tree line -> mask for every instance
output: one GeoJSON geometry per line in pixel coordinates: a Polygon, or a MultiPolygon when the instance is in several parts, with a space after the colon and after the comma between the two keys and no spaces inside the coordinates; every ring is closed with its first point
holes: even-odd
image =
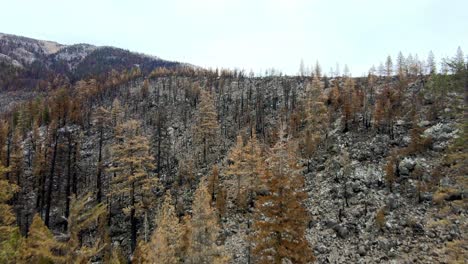
{"type": "Polygon", "coordinates": [[[1,116],[0,128],[1,194],[0,204],[2,208],[0,256],[3,262],[84,263],[93,260],[103,260],[109,263],[124,263],[131,254],[134,263],[226,263],[230,258],[220,239],[219,233],[224,219],[232,213],[242,214],[246,222],[247,256],[249,263],[281,263],[285,258],[297,263],[306,263],[315,259],[305,236],[309,216],[303,205],[308,196],[304,189],[304,174],[311,171],[311,159],[330,144],[329,133],[333,124],[340,121],[342,132],[380,133],[394,138],[396,121],[401,118],[409,119],[413,125],[411,145],[407,149],[389,155],[386,171],[387,185],[391,191],[399,160],[428,146],[431,142],[421,137],[422,131],[416,125],[425,99],[419,93],[411,106],[401,104],[409,83],[420,82],[433,102],[426,117],[436,120],[443,112],[448,94],[462,87],[467,91],[467,62],[458,54],[447,62],[448,72],[429,71],[430,75],[412,74],[409,68],[401,67],[396,77],[387,69],[387,76],[380,77],[371,70],[366,78],[338,77],[323,77],[318,63],[312,76],[254,78],[245,76],[242,71],[215,70],[171,69],[158,68],[145,78],[137,68],[123,72],[111,71],[106,79],[88,79],[64,85],[44,96],[22,103],[1,116]],[[129,245],[117,246],[111,242],[119,231],[129,238],[129,245]],[[51,231],[64,234],[57,237],[51,231]],[[306,161],[303,169],[300,160],[306,161]]]}

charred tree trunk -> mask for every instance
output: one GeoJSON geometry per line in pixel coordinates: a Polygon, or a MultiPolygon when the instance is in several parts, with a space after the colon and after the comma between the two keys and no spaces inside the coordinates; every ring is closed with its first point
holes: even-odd
{"type": "MultiPolygon", "coordinates": [[[[45,207],[45,193],[46,177],[45,172],[41,171],[40,175],[39,184],[39,188],[37,202],[37,210],[42,216],[44,205],[45,207]]],[[[48,154],[47,148],[44,152],[44,166],[47,159],[47,152],[48,154]]]]}
{"type": "Polygon", "coordinates": [[[96,199],[99,204],[102,200],[102,156],[103,136],[103,127],[100,128],[99,143],[98,157],[97,172],[96,182],[97,190],[96,199]]]}
{"type": "Polygon", "coordinates": [[[55,131],[54,140],[54,147],[52,156],[51,167],[48,181],[47,198],[46,208],[45,215],[45,224],[48,228],[50,225],[50,213],[52,194],[53,182],[55,170],[58,142],[58,131],[55,131]]]}
{"type": "MultiPolygon", "coordinates": [[[[70,133],[68,136],[68,144],[67,163],[67,170],[66,189],[66,201],[65,216],[68,220],[69,215],[70,203],[71,187],[71,183],[72,171],[71,173],[72,153],[73,149],[72,142],[72,137],[70,133]]],[[[67,229],[67,225],[68,223],[66,221],[65,226],[65,230],[67,229]]]]}
{"type": "Polygon", "coordinates": [[[74,169],[73,168],[72,179],[72,184],[71,188],[72,190],[72,194],[76,195],[78,193],[77,190],[77,168],[76,170],[75,166],[77,166],[77,157],[78,149],[76,146],[74,149],[73,159],[73,163],[74,169]]]}
{"type": "MultiPolygon", "coordinates": [[[[11,153],[12,135],[12,129],[10,128],[8,129],[7,142],[7,149],[6,164],[5,164],[7,168],[11,165],[11,153]]],[[[10,173],[11,172],[7,171],[6,176],[7,181],[10,181],[10,173]]]]}
{"type": "MultiPolygon", "coordinates": [[[[161,133],[161,123],[159,119],[158,122],[158,139],[157,146],[158,144],[157,159],[157,165],[156,169],[158,174],[160,173],[161,167],[161,133]]],[[[161,118],[160,116],[159,118],[161,118]]]]}

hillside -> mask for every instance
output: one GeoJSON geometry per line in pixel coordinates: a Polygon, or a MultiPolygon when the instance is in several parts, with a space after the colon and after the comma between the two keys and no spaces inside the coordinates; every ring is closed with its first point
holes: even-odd
{"type": "MultiPolygon", "coordinates": [[[[81,44],[69,46],[0,34],[0,53],[9,70],[2,72],[10,76],[12,71],[31,73],[35,66],[68,79],[47,93],[32,93],[3,110],[0,116],[0,205],[4,213],[0,218],[1,237],[0,263],[128,263],[311,263],[314,259],[318,263],[464,263],[467,258],[467,135],[466,113],[468,74],[468,61],[447,58],[448,72],[397,69],[386,76],[371,71],[367,77],[354,78],[348,75],[329,77],[322,75],[319,67],[309,76],[247,76],[241,71],[214,71],[189,67],[113,48],[81,44]],[[130,70],[137,63],[140,70],[130,70]]],[[[16,89],[13,83],[0,77],[3,91],[16,89]]],[[[16,101],[7,92],[2,100],[16,101]]],[[[38,73],[36,82],[45,76],[38,73]]]]}
{"type": "Polygon", "coordinates": [[[52,85],[62,85],[68,83],[72,83],[78,80],[88,78],[97,78],[110,73],[113,70],[120,72],[124,70],[130,71],[133,67],[138,66],[143,73],[147,74],[155,68],[160,67],[172,68],[181,65],[180,63],[168,61],[155,57],[128,51],[123,49],[112,47],[99,47],[87,44],[63,45],[55,42],[39,40],[18,36],[0,33],[0,63],[1,67],[0,76],[2,90],[7,91],[21,89],[42,89],[51,84],[44,83],[44,81],[53,82],[54,79],[60,79],[59,82],[52,85]]]}

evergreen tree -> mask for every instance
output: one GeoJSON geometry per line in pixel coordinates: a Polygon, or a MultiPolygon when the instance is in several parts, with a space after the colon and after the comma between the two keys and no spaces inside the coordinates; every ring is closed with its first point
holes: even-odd
{"type": "Polygon", "coordinates": [[[125,258],[121,248],[118,246],[114,247],[113,247],[111,252],[111,256],[108,262],[106,263],[113,264],[126,264],[127,262],[126,258],[125,258]]]}
{"type": "Polygon", "coordinates": [[[401,50],[398,54],[397,59],[397,73],[401,81],[406,75],[407,70],[406,69],[407,65],[406,64],[405,58],[402,53],[401,50]]]}
{"type": "Polygon", "coordinates": [[[308,221],[308,213],[302,204],[308,195],[303,190],[304,184],[304,180],[300,173],[300,169],[296,163],[297,159],[291,150],[288,150],[285,142],[278,142],[272,151],[272,156],[266,161],[270,164],[263,176],[264,183],[268,191],[267,195],[259,197],[257,201],[254,222],[253,226],[254,230],[251,237],[255,245],[253,251],[257,263],[269,263],[280,264],[287,259],[293,263],[307,263],[314,260],[311,249],[305,237],[305,232],[308,221]]]}
{"type": "Polygon", "coordinates": [[[21,186],[22,182],[21,183],[22,175],[24,170],[23,166],[24,158],[23,152],[22,139],[21,133],[17,127],[13,132],[12,140],[10,150],[10,160],[9,169],[10,177],[10,181],[15,182],[16,186],[21,186]]]}
{"type": "Polygon", "coordinates": [[[121,124],[123,117],[123,111],[120,100],[118,100],[117,98],[113,100],[111,114],[112,124],[115,126],[121,124]]]}
{"type": "MultiPolygon", "coordinates": [[[[257,196],[257,192],[262,188],[261,184],[260,175],[262,175],[265,169],[264,159],[255,133],[254,133],[245,146],[242,141],[242,138],[239,134],[236,144],[231,151],[229,155],[230,164],[226,173],[229,175],[235,175],[237,184],[237,201],[238,209],[247,213],[246,219],[247,223],[247,233],[250,233],[252,216],[250,208],[254,207],[254,203],[257,196]]],[[[216,204],[220,211],[220,216],[224,215],[226,204],[224,191],[223,189],[216,204]]],[[[251,253],[250,240],[249,242],[247,250],[247,255],[249,262],[251,253]]]]}
{"type": "Polygon", "coordinates": [[[211,147],[213,147],[216,142],[219,128],[217,113],[214,103],[214,100],[212,94],[206,91],[202,90],[201,95],[201,100],[200,104],[198,108],[199,110],[195,127],[194,132],[195,143],[202,148],[202,160],[203,164],[206,164],[208,160],[207,160],[211,147]]]}
{"type": "Polygon", "coordinates": [[[217,165],[214,165],[212,169],[212,172],[208,178],[208,189],[211,195],[212,200],[215,202],[219,187],[219,170],[217,165]]]}
{"type": "MultiPolygon", "coordinates": [[[[236,194],[230,193],[229,195],[231,199],[235,199],[237,202],[240,209],[241,191],[242,193],[241,186],[242,181],[245,181],[244,175],[245,173],[245,169],[242,163],[245,163],[245,154],[243,150],[244,146],[243,140],[241,135],[238,135],[236,143],[229,153],[228,160],[230,160],[230,163],[226,172],[226,175],[232,175],[236,178],[235,182],[235,186],[236,194]]],[[[229,181],[232,182],[232,180],[229,181]]]]}
{"type": "Polygon", "coordinates": [[[195,163],[191,155],[182,155],[182,156],[179,163],[178,180],[178,185],[181,186],[187,184],[191,187],[195,180],[195,163]]]}
{"type": "Polygon", "coordinates": [[[149,233],[148,220],[148,210],[153,203],[152,198],[152,192],[157,185],[157,178],[151,175],[151,171],[155,169],[153,162],[153,157],[149,155],[150,145],[148,139],[141,135],[140,121],[131,120],[117,126],[116,131],[116,142],[112,147],[112,151],[113,167],[109,170],[115,173],[115,177],[112,179],[110,196],[119,195],[123,195],[129,198],[130,204],[123,211],[130,216],[131,230],[131,247],[133,251],[136,247],[137,237],[137,218],[143,214],[145,239],[149,233]]]}
{"type": "Polygon", "coordinates": [[[18,190],[17,186],[8,182],[5,178],[5,176],[7,169],[0,164],[0,232],[0,263],[14,263],[17,252],[20,239],[19,231],[15,224],[16,219],[11,207],[8,203],[14,195],[18,190]]]}
{"type": "Polygon", "coordinates": [[[325,104],[325,97],[323,94],[323,84],[318,78],[314,77],[311,84],[309,89],[306,92],[306,109],[305,120],[307,124],[306,126],[308,130],[321,131],[326,131],[328,124],[328,115],[327,110],[325,104]]]}
{"type": "Polygon", "coordinates": [[[158,174],[162,169],[165,162],[168,168],[170,164],[170,149],[171,149],[169,133],[168,132],[168,125],[167,110],[163,107],[158,107],[154,115],[152,120],[153,126],[154,131],[152,137],[152,141],[153,155],[155,156],[157,167],[158,174]]]}
{"type": "Polygon", "coordinates": [[[320,80],[320,79],[322,76],[322,69],[320,65],[318,60],[317,59],[314,69],[314,78],[316,78],[320,80]]]}
{"type": "Polygon", "coordinates": [[[306,71],[303,59],[301,59],[299,69],[299,74],[302,78],[303,77],[306,75],[306,71]]]}
{"type": "Polygon", "coordinates": [[[303,151],[304,155],[308,160],[308,170],[310,170],[310,166],[309,161],[319,145],[325,138],[329,125],[329,113],[325,103],[326,99],[323,93],[323,85],[318,78],[314,77],[309,89],[306,92],[306,111],[305,118],[306,126],[303,145],[303,151]]]}
{"type": "Polygon", "coordinates": [[[434,55],[432,51],[430,51],[427,58],[426,65],[427,69],[426,72],[427,74],[434,75],[437,71],[437,69],[434,55]]]}
{"type": "Polygon", "coordinates": [[[385,73],[387,77],[391,77],[393,73],[393,64],[392,59],[390,55],[388,55],[388,56],[385,63],[385,73]]]}
{"type": "Polygon", "coordinates": [[[83,244],[81,237],[81,235],[84,231],[89,230],[93,227],[97,226],[98,219],[105,214],[106,209],[103,204],[99,204],[96,206],[92,206],[93,201],[91,198],[91,193],[89,193],[78,200],[74,195],[71,199],[70,215],[68,219],[68,227],[69,239],[66,243],[66,263],[73,263],[75,264],[88,263],[92,257],[96,256],[101,250],[103,248],[99,240],[95,242],[93,246],[89,247],[83,244]]]}
{"type": "Polygon", "coordinates": [[[105,263],[110,263],[112,258],[113,258],[113,247],[111,238],[110,233],[110,227],[108,224],[108,218],[107,213],[109,212],[105,212],[99,217],[98,222],[97,237],[99,240],[97,244],[96,244],[101,250],[102,261],[105,263]]]}
{"type": "Polygon", "coordinates": [[[148,79],[145,79],[141,88],[141,99],[144,100],[147,98],[148,98],[149,94],[149,83],[148,79]]]}
{"type": "Polygon", "coordinates": [[[185,259],[185,263],[193,264],[204,263],[227,263],[228,258],[225,254],[224,246],[218,246],[216,242],[220,228],[216,211],[211,205],[211,196],[208,191],[202,180],[194,195],[194,199],[192,209],[192,217],[190,221],[185,224],[187,243],[187,250],[185,259]]]}
{"type": "Polygon", "coordinates": [[[342,77],[344,78],[349,77],[347,78],[351,77],[350,71],[348,66],[349,65],[345,64],[343,72],[343,76],[342,77]]]}
{"type": "Polygon", "coordinates": [[[260,181],[260,173],[263,166],[262,154],[255,133],[253,135],[249,142],[244,146],[242,138],[239,134],[236,144],[229,154],[228,158],[231,162],[226,171],[226,174],[235,176],[236,180],[236,197],[237,203],[240,209],[245,209],[252,206],[253,201],[255,194],[259,187],[260,181]]]}
{"type": "Polygon", "coordinates": [[[455,74],[459,74],[466,70],[465,65],[465,57],[463,52],[460,46],[457,49],[456,55],[455,56],[452,61],[452,67],[451,65],[452,70],[455,74]]]}
{"type": "Polygon", "coordinates": [[[385,68],[385,67],[381,61],[378,67],[378,73],[379,77],[385,76],[386,73],[385,68]]]}
{"type": "Polygon", "coordinates": [[[182,227],[176,214],[169,190],[166,194],[165,198],[156,221],[157,227],[153,233],[149,242],[146,247],[146,260],[150,263],[160,263],[175,264],[180,263],[181,249],[182,227]]]}
{"type": "Polygon", "coordinates": [[[34,144],[35,144],[34,157],[32,163],[32,174],[34,177],[34,188],[37,194],[36,201],[36,211],[40,212],[42,210],[42,206],[44,198],[45,186],[46,172],[48,168],[46,158],[47,154],[47,150],[44,142],[40,140],[39,133],[39,127],[35,126],[33,133],[36,140],[34,144]]]}
{"type": "Polygon", "coordinates": [[[96,199],[99,204],[102,200],[102,175],[103,171],[102,151],[105,138],[104,137],[104,130],[110,123],[111,116],[108,110],[100,106],[96,111],[95,120],[96,126],[99,134],[98,155],[97,173],[96,180],[96,184],[97,190],[96,195],[96,199]]]}
{"type": "Polygon", "coordinates": [[[29,231],[28,236],[24,241],[21,246],[19,254],[18,263],[26,264],[33,263],[66,263],[63,254],[65,249],[65,245],[57,241],[56,240],[51,232],[44,223],[37,213],[33,218],[33,220],[29,231]]]}

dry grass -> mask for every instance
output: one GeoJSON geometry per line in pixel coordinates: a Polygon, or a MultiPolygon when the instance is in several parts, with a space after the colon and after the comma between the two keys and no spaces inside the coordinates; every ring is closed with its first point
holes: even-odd
{"type": "Polygon", "coordinates": [[[439,205],[443,204],[446,198],[453,194],[457,192],[457,190],[453,188],[444,188],[440,187],[442,188],[438,188],[436,192],[434,193],[433,198],[433,202],[438,205],[439,205]]]}
{"type": "Polygon", "coordinates": [[[467,263],[464,261],[468,260],[468,242],[465,240],[455,240],[446,244],[445,251],[447,255],[447,259],[449,263],[462,263],[460,264],[467,263]]]}

